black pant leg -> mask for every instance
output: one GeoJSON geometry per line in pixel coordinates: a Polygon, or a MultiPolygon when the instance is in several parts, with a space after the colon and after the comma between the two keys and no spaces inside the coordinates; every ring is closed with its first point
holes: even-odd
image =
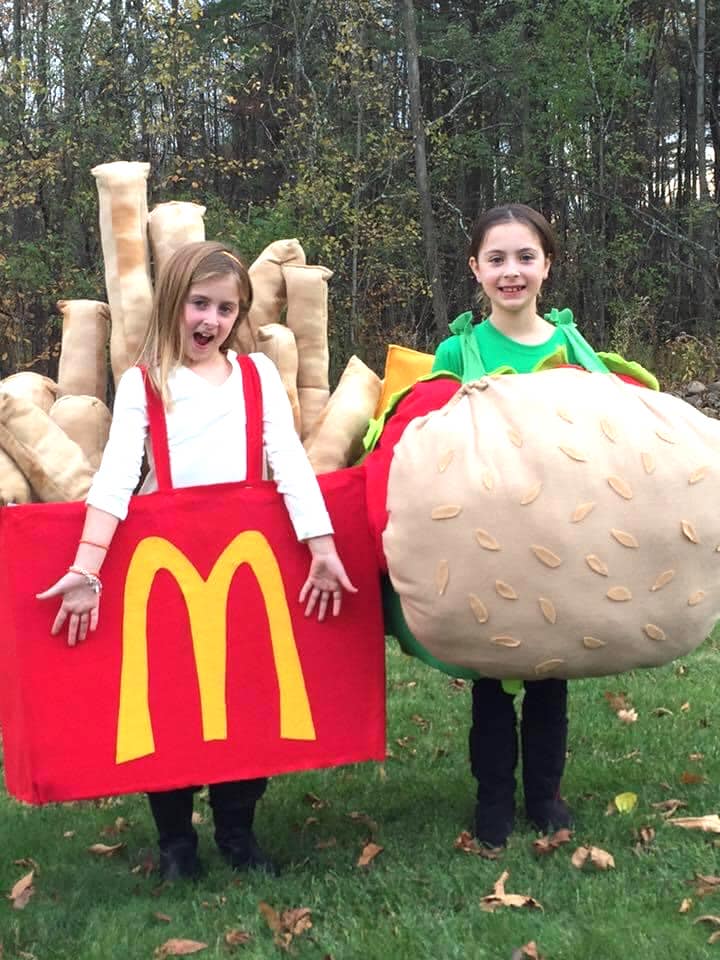
{"type": "Polygon", "coordinates": [[[220,849],[226,851],[234,847],[239,837],[248,833],[252,828],[256,804],[265,791],[268,783],[267,777],[248,780],[232,781],[210,785],[209,792],[215,827],[215,839],[220,849]]]}
{"type": "Polygon", "coordinates": [[[197,836],[192,824],[193,798],[196,787],[189,787],[175,790],[148,793],[148,798],[152,814],[158,831],[160,849],[164,850],[174,843],[186,841],[196,849],[197,845],[197,836]]]}
{"type": "Polygon", "coordinates": [[[475,822],[475,832],[479,839],[494,846],[503,845],[513,827],[515,804],[515,773],[518,757],[517,730],[514,697],[505,692],[500,681],[489,678],[481,678],[473,683],[472,700],[472,724],[469,737],[471,770],[478,783],[475,822]]]}
{"type": "Polygon", "coordinates": [[[567,681],[560,679],[548,679],[540,681],[530,681],[525,684],[525,695],[522,708],[521,735],[522,743],[523,777],[526,808],[529,818],[544,829],[549,825],[558,827],[570,825],[570,814],[560,798],[560,786],[565,766],[568,728],[567,707],[567,681]]]}

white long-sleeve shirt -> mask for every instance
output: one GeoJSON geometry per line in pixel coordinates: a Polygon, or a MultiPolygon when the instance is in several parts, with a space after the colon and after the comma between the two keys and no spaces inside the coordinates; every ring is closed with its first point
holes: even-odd
{"type": "MultiPolygon", "coordinates": [[[[246,437],[246,416],[241,373],[232,350],[227,353],[232,372],[222,385],[213,385],[183,365],[171,375],[168,385],[173,404],[166,416],[172,484],[177,487],[244,481],[247,474],[246,437]]],[[[283,496],[298,540],[333,533],[333,528],[316,478],[294,428],[291,407],[278,373],[272,361],[262,354],[252,354],[262,385],[264,447],[278,490],[283,496]]],[[[139,492],[144,493],[158,489],[149,433],[145,387],[140,369],[134,366],[125,372],[118,383],[109,438],[101,462],[87,497],[87,503],[123,520],[127,515],[130,498],[138,485],[145,448],[150,469],[139,492]]]]}

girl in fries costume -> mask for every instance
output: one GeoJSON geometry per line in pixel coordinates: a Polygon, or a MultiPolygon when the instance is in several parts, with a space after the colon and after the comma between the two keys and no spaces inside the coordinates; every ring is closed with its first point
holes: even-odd
{"type": "MultiPolygon", "coordinates": [[[[129,500],[139,480],[152,404],[159,403],[164,407],[173,484],[178,487],[246,480],[250,463],[259,463],[265,453],[297,535],[309,548],[309,573],[299,596],[308,614],[339,613],[343,589],[354,591],[334,546],[331,523],[318,485],[293,426],[292,410],[276,370],[269,358],[257,353],[241,358],[227,347],[246,320],[253,294],[246,269],[235,253],[220,243],[200,241],[183,246],[172,256],[162,271],[139,366],[128,368],[119,382],[109,440],[87,499],[86,521],[72,566],[41,598],[61,597],[61,605],[52,629],[57,634],[67,625],[69,645],[89,641],[100,615],[101,569],[118,524],[127,514],[129,500]],[[251,402],[263,415],[253,433],[251,402]]],[[[258,845],[252,829],[255,806],[266,787],[266,778],[211,784],[210,795],[218,847],[234,869],[273,867],[258,845]]],[[[193,787],[149,794],[151,808],[159,833],[161,875],[167,879],[198,876],[197,837],[192,825],[193,787]]],[[[149,492],[157,486],[151,449],[147,449],[150,469],[140,492],[149,492]]]]}

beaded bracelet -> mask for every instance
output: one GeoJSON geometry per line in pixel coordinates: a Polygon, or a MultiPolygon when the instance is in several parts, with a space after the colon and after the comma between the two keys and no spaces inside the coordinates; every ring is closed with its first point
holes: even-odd
{"type": "Polygon", "coordinates": [[[81,567],[76,565],[72,565],[68,568],[68,572],[76,573],[84,577],[87,585],[99,596],[102,590],[102,583],[99,577],[96,573],[92,573],[81,567]]]}

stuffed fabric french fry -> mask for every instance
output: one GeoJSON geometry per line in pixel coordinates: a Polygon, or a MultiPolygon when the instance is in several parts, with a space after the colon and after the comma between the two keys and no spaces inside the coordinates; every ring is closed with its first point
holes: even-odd
{"type": "Polygon", "coordinates": [[[68,395],[58,399],[49,412],[49,416],[80,448],[93,470],[97,470],[107,441],[111,422],[111,413],[103,402],[94,396],[68,395]]]}
{"type": "Polygon", "coordinates": [[[152,250],[154,273],[156,282],[165,264],[175,251],[187,243],[205,240],[204,216],[206,209],[203,205],[182,201],[170,201],[155,205],[148,218],[150,242],[152,250]]]}
{"type": "Polygon", "coordinates": [[[48,502],[82,500],[88,492],[94,471],[88,462],[79,446],[39,407],[31,401],[0,392],[0,447],[15,463],[25,476],[36,498],[48,502]]]}
{"type": "Polygon", "coordinates": [[[248,325],[243,325],[236,338],[234,348],[246,353],[257,349],[257,331],[260,326],[279,322],[287,301],[285,282],[281,266],[286,263],[306,264],[305,254],[298,240],[293,238],[275,241],[267,246],[249,267],[249,274],[253,291],[253,300],[248,316],[248,325]]]}
{"type": "Polygon", "coordinates": [[[104,401],[107,393],[107,348],[110,325],[110,312],[108,304],[92,300],[59,300],[56,307],[62,316],[62,340],[58,374],[58,395],[90,395],[104,401]]]}
{"type": "Polygon", "coordinates": [[[306,439],[327,402],[329,394],[328,305],[328,281],[333,272],[322,266],[306,266],[286,263],[282,268],[287,290],[287,325],[293,331],[297,345],[299,362],[298,373],[298,392],[302,421],[302,438],[306,439]]]}
{"type": "Polygon", "coordinates": [[[301,421],[297,387],[298,357],[294,335],[288,327],[278,323],[271,323],[259,327],[257,331],[257,349],[271,359],[278,370],[292,408],[294,423],[297,434],[301,433],[301,421]]]}
{"type": "Polygon", "coordinates": [[[361,455],[364,447],[362,443],[369,419],[373,416],[381,391],[381,379],[356,356],[352,356],[349,361],[336,388],[324,409],[320,414],[305,444],[309,459],[315,472],[319,474],[349,466],[361,455]]]}
{"type": "Polygon", "coordinates": [[[105,265],[105,277],[112,324],[110,346],[112,372],[116,383],[123,372],[136,361],[145,335],[151,314],[153,297],[149,266],[149,250],[147,236],[147,179],[150,167],[148,163],[118,161],[94,167],[91,172],[96,177],[99,201],[101,239],[105,265]]]}
{"type": "Polygon", "coordinates": [[[18,504],[32,502],[32,492],[26,477],[15,463],[4,451],[0,449],[0,507],[14,502],[18,504]]]}
{"type": "Polygon", "coordinates": [[[58,395],[58,386],[54,381],[47,377],[31,371],[22,371],[11,375],[0,381],[0,392],[5,393],[11,396],[26,400],[37,406],[46,413],[50,410],[58,395]]]}

